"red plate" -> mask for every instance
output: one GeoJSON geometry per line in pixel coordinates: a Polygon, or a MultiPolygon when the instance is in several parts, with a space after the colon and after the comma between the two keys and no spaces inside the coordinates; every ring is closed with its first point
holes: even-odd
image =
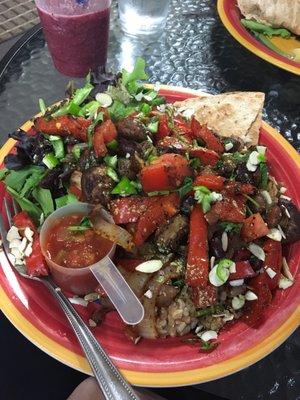
{"type": "MultiPolygon", "coordinates": [[[[252,329],[240,322],[235,324],[219,335],[220,346],[213,352],[208,354],[198,352],[197,348],[186,345],[179,339],[155,340],[157,341],[143,340],[136,347],[122,334],[122,322],[116,313],[109,314],[103,326],[92,329],[95,335],[130,382],[135,385],[152,386],[174,386],[198,383],[219,378],[237,371],[256,362],[280,345],[299,325],[300,315],[300,279],[296,278],[294,286],[286,290],[278,290],[271,305],[266,311],[265,320],[259,329],[252,329]]],[[[40,283],[27,280],[15,275],[2,253],[0,253],[0,260],[2,267],[0,271],[0,305],[2,310],[15,326],[30,340],[47,353],[66,364],[89,374],[91,372],[68,322],[54,299],[40,283]]],[[[300,160],[298,154],[280,134],[264,123],[261,130],[261,143],[268,147],[268,158],[272,174],[288,188],[287,195],[293,198],[294,202],[300,207],[300,160]]],[[[198,92],[185,89],[163,87],[161,92],[170,102],[196,96],[198,92]]],[[[300,257],[300,243],[288,247],[288,261],[294,277],[298,274],[300,257]]],[[[13,146],[14,142],[10,139],[0,151],[0,163],[13,146]]],[[[85,320],[89,316],[86,308],[77,305],[78,310],[85,320]]],[[[30,122],[22,127],[28,129],[30,122]]],[[[3,188],[0,194],[2,200],[3,188]]]]}
{"type": "MultiPolygon", "coordinates": [[[[237,41],[253,53],[270,63],[295,74],[300,75],[300,63],[281,55],[270,49],[259,41],[242,25],[240,21],[243,17],[237,5],[237,0],[218,0],[217,6],[219,15],[224,26],[237,41]]],[[[300,47],[300,42],[293,37],[286,39],[279,37],[274,37],[270,39],[273,44],[283,52],[292,55],[293,50],[300,47]]]]}

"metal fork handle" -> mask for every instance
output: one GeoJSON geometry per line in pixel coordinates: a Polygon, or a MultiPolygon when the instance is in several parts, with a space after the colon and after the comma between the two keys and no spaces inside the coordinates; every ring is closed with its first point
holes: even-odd
{"type": "Polygon", "coordinates": [[[91,367],[95,377],[99,385],[102,390],[106,400],[139,400],[129,383],[124,379],[118,370],[114,365],[104,350],[100,345],[90,330],[73,307],[70,302],[52,280],[47,278],[41,280],[57,300],[69,321],[85,354],[88,361],[91,367]]]}

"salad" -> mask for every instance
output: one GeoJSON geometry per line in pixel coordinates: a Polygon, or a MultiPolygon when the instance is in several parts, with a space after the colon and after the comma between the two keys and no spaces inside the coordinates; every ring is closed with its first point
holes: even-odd
{"type": "MultiPolygon", "coordinates": [[[[264,310],[271,303],[274,291],[288,289],[295,282],[283,253],[284,246],[300,239],[300,212],[285,193],[286,189],[269,173],[267,148],[258,144],[263,95],[255,93],[232,93],[214,96],[206,95],[169,105],[159,93],[159,86],[147,87],[140,82],[147,79],[144,60],[138,58],[132,73],[124,70],[119,75],[106,77],[100,82],[94,83],[91,76],[87,77],[85,85],[77,89],[69,85],[66,100],[48,108],[40,98],[41,115],[33,119],[32,127],[27,133],[20,130],[9,135],[17,141],[13,152],[5,157],[1,178],[9,194],[16,200],[22,211],[14,217],[14,225],[7,234],[15,266],[34,276],[43,276],[49,273],[39,242],[39,228],[53,211],[69,203],[81,201],[95,206],[89,217],[74,219],[69,230],[69,239],[79,243],[83,237],[98,240],[87,232],[91,231],[118,244],[114,262],[144,306],[146,317],[136,326],[125,327],[125,334],[136,343],[141,338],[153,339],[194,334],[186,339],[192,343],[199,343],[203,351],[215,348],[219,330],[238,320],[255,327],[263,318],[264,310]],[[108,210],[116,224],[103,223],[96,217],[102,208],[108,210]]],[[[100,286],[91,293],[86,293],[85,300],[101,299],[103,305],[91,317],[91,325],[95,326],[105,312],[112,309],[100,286]]],[[[72,251],[77,250],[73,242],[72,251]]]]}

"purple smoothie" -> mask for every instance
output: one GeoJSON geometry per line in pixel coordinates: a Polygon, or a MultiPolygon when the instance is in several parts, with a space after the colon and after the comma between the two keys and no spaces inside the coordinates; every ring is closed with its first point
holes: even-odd
{"type": "Polygon", "coordinates": [[[106,65],[109,32],[110,0],[102,1],[106,7],[99,11],[93,11],[91,12],[83,7],[76,6],[75,11],[76,15],[53,12],[46,8],[42,8],[38,1],[36,2],[44,33],[54,64],[58,71],[65,75],[73,77],[84,77],[90,70],[95,71],[106,65]]]}

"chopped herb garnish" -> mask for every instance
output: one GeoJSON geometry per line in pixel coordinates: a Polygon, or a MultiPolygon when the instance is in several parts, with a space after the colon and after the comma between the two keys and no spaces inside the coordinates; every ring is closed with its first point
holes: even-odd
{"type": "Polygon", "coordinates": [[[91,223],[88,217],[83,217],[79,223],[78,225],[72,225],[68,227],[69,232],[70,231],[77,232],[82,232],[91,229],[92,227],[91,223]]]}
{"type": "Polygon", "coordinates": [[[221,228],[225,231],[229,233],[229,232],[240,233],[241,229],[243,224],[241,223],[223,222],[222,222],[219,224],[221,228]]]}
{"type": "Polygon", "coordinates": [[[195,192],[194,197],[197,202],[202,205],[203,212],[206,213],[211,210],[211,205],[212,199],[211,192],[207,187],[203,186],[195,186],[194,189],[195,192]]]}
{"type": "Polygon", "coordinates": [[[214,349],[218,346],[218,343],[216,342],[208,342],[204,341],[201,339],[200,338],[201,344],[200,349],[204,351],[210,351],[214,349]]]}
{"type": "Polygon", "coordinates": [[[268,179],[269,175],[268,171],[268,167],[267,167],[266,163],[260,163],[259,165],[261,178],[260,185],[262,189],[267,189],[268,179]]]}
{"type": "Polygon", "coordinates": [[[193,179],[190,177],[185,177],[183,184],[180,188],[177,189],[178,193],[180,197],[181,198],[182,198],[187,194],[193,189],[193,179]]]}
{"type": "Polygon", "coordinates": [[[172,279],[172,284],[173,286],[181,288],[184,287],[185,283],[184,279],[172,279]]]}
{"type": "Polygon", "coordinates": [[[200,309],[196,311],[196,317],[203,317],[208,315],[219,314],[223,312],[224,312],[224,307],[221,305],[215,305],[206,308],[200,309]]]}
{"type": "Polygon", "coordinates": [[[257,201],[256,201],[252,198],[249,196],[245,194],[243,194],[244,197],[258,209],[260,208],[260,207],[257,201]]]}

